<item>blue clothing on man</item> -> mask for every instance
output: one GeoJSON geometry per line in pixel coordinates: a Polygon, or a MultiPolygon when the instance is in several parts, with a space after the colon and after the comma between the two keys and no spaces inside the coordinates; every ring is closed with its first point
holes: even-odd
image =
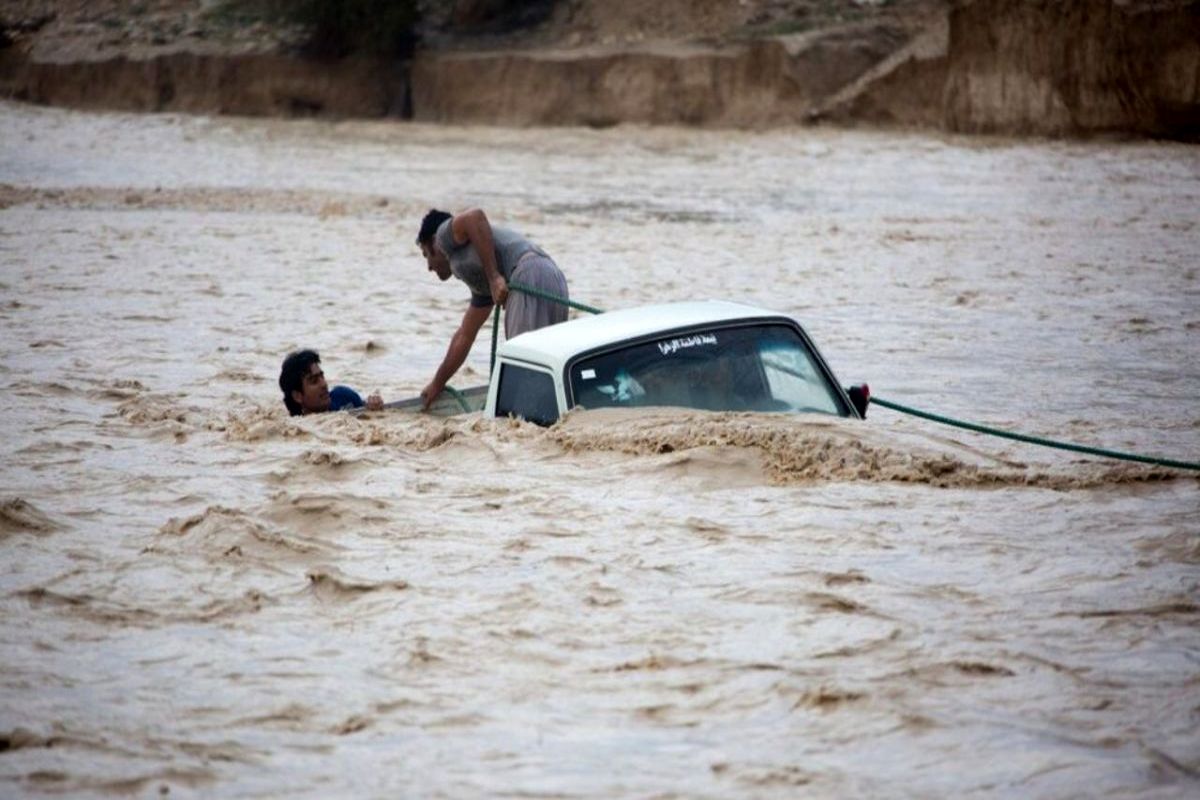
{"type": "Polygon", "coordinates": [[[338,385],[329,390],[330,402],[330,411],[339,411],[348,408],[360,408],[364,406],[364,402],[359,394],[354,390],[349,387],[342,385],[338,385]]]}

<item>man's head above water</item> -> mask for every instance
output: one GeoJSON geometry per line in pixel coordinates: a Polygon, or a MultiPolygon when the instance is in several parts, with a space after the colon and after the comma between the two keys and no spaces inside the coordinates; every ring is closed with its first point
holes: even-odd
{"type": "Polygon", "coordinates": [[[313,413],[321,413],[329,410],[331,403],[330,393],[321,367],[319,354],[312,350],[301,350],[289,354],[283,361],[279,382],[285,404],[292,416],[313,413]]]}

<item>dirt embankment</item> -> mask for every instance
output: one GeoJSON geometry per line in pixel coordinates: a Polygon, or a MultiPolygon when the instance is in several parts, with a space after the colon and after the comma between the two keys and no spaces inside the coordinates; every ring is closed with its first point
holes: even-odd
{"type": "Polygon", "coordinates": [[[946,76],[942,97],[943,125],[957,131],[1055,135],[1100,132],[1129,132],[1197,140],[1200,136],[1200,2],[1150,2],[989,0],[965,5],[950,16],[946,76]]]}
{"type": "Polygon", "coordinates": [[[609,125],[623,122],[744,127],[803,124],[818,121],[1008,134],[1067,136],[1115,133],[1200,140],[1200,1],[1189,0],[847,0],[843,2],[671,0],[648,4],[626,0],[546,0],[524,5],[523,16],[507,29],[488,18],[486,0],[430,5],[422,45],[409,64],[385,64],[361,58],[317,62],[295,55],[295,32],[214,16],[211,3],[161,0],[138,21],[112,3],[41,3],[45,17],[32,16],[36,2],[8,0],[0,6],[9,44],[0,53],[0,95],[41,103],[81,107],[276,115],[393,116],[425,121],[517,125],[609,125]]]}

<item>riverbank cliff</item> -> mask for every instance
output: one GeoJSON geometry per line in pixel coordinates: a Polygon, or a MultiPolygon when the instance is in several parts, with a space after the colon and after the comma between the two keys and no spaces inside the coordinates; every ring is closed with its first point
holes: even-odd
{"type": "Polygon", "coordinates": [[[0,1],[0,96],[36,103],[83,108],[255,115],[382,117],[462,124],[606,126],[625,123],[750,128],[826,123],[1011,135],[1058,136],[1126,135],[1200,140],[1200,3],[1189,0],[847,0],[836,2],[769,0],[664,0],[651,6],[629,0],[459,0],[425,7],[416,46],[407,57],[383,59],[358,53],[317,58],[300,46],[304,33],[268,17],[236,12],[239,3],[183,0],[137,3],[0,1]]]}

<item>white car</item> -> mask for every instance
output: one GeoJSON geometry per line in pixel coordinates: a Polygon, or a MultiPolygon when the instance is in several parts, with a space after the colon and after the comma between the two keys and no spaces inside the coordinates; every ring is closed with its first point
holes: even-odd
{"type": "Polygon", "coordinates": [[[866,385],[843,389],[811,340],[795,320],[771,311],[723,301],[662,304],[615,311],[565,322],[515,337],[498,348],[490,385],[461,392],[456,399],[439,398],[438,407],[448,411],[452,402],[463,410],[476,410],[486,388],[485,416],[515,416],[542,425],[552,425],[570,408],[670,406],[721,411],[810,412],[864,418],[868,395],[866,385]]]}

